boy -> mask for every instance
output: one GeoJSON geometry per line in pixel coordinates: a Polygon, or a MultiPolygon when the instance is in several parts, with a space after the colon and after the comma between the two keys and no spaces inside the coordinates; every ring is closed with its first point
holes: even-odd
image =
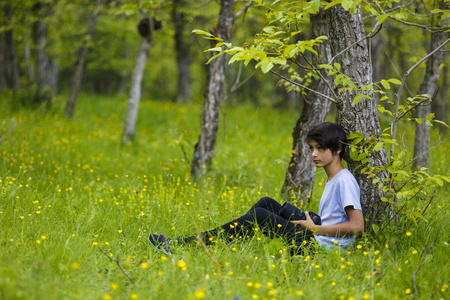
{"type": "MultiPolygon", "coordinates": [[[[251,235],[254,231],[255,222],[264,234],[270,237],[280,236],[289,244],[295,244],[299,253],[303,253],[302,246],[312,238],[317,240],[320,246],[324,245],[327,249],[332,246],[345,247],[353,244],[356,236],[364,233],[364,220],[360,203],[360,192],[359,187],[353,175],[341,165],[341,161],[345,148],[346,134],[342,127],[337,124],[328,122],[318,125],[309,131],[306,138],[310,146],[311,157],[316,166],[324,168],[328,178],[326,182],[326,186],[320,201],[319,214],[322,220],[322,225],[316,225],[306,211],[306,220],[290,221],[277,214],[281,208],[280,204],[272,198],[266,197],[261,199],[244,215],[219,227],[200,234],[207,244],[216,236],[222,233],[224,238],[230,241],[234,238],[241,238],[251,235]]],[[[172,240],[163,235],[155,234],[150,234],[149,239],[150,244],[156,249],[163,246],[167,249],[172,240]]],[[[175,240],[180,244],[186,244],[192,242],[197,237],[179,237],[175,240]]]]}

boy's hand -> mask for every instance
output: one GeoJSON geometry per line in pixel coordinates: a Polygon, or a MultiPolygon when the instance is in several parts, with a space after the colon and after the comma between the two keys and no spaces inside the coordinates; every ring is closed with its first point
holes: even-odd
{"type": "Polygon", "coordinates": [[[312,220],[310,216],[308,211],[305,211],[306,220],[299,220],[291,221],[291,223],[296,224],[297,224],[311,232],[314,231],[316,225],[315,224],[312,220]]]}

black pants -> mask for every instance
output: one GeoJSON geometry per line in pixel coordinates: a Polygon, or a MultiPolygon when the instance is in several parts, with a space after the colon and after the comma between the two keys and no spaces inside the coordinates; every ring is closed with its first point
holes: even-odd
{"type": "MultiPolygon", "coordinates": [[[[277,214],[281,207],[279,203],[273,199],[268,197],[261,198],[255,205],[253,205],[247,213],[240,217],[219,227],[203,233],[205,242],[210,242],[210,238],[221,235],[229,241],[242,238],[248,237],[255,233],[257,230],[261,230],[263,234],[271,238],[280,237],[289,245],[293,245],[296,253],[302,252],[302,249],[305,244],[304,241],[308,242],[313,236],[310,232],[304,229],[299,225],[294,224],[277,214]]],[[[184,238],[188,242],[195,237],[184,238]]]]}

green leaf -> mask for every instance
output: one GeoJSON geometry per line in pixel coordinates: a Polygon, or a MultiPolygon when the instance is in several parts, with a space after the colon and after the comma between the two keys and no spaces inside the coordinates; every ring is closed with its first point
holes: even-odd
{"type": "Polygon", "coordinates": [[[377,143],[373,149],[373,150],[377,152],[381,150],[383,148],[384,144],[383,142],[378,142],[380,143],[377,143]]]}
{"type": "Polygon", "coordinates": [[[210,33],[202,30],[197,29],[193,29],[195,30],[192,30],[192,34],[193,33],[201,35],[205,35],[208,36],[213,37],[213,34],[210,33]]]}
{"type": "Polygon", "coordinates": [[[221,52],[219,53],[216,55],[215,55],[209,59],[206,63],[207,64],[208,64],[213,60],[218,57],[224,54],[225,53],[221,52]]]}
{"type": "Polygon", "coordinates": [[[349,156],[350,154],[350,158],[353,160],[356,160],[357,156],[357,150],[353,148],[351,148],[350,151],[349,156]]]}
{"type": "Polygon", "coordinates": [[[354,105],[358,104],[363,98],[371,99],[372,98],[364,94],[359,94],[357,95],[356,95],[352,103],[354,105]]]}
{"type": "Polygon", "coordinates": [[[364,135],[362,133],[358,132],[352,132],[354,133],[350,133],[347,137],[348,140],[351,140],[359,138],[363,139],[364,137],[364,135]]]}
{"type": "Polygon", "coordinates": [[[342,82],[343,86],[347,86],[349,83],[351,79],[348,77],[346,77],[342,82]]]}
{"type": "Polygon", "coordinates": [[[343,0],[342,3],[342,7],[346,10],[348,11],[352,6],[353,5],[353,1],[351,0],[343,0]]]}
{"type": "Polygon", "coordinates": [[[380,229],[378,225],[374,224],[372,224],[372,228],[376,236],[377,235],[378,235],[380,229]]]}
{"type": "Polygon", "coordinates": [[[205,52],[209,52],[218,51],[218,52],[222,51],[222,47],[218,46],[220,47],[211,48],[204,51],[205,52]]]}
{"type": "Polygon", "coordinates": [[[268,26],[264,28],[263,27],[263,31],[269,34],[274,34],[275,30],[274,32],[274,27],[272,26],[268,26]]]}
{"type": "Polygon", "coordinates": [[[376,19],[378,22],[378,24],[382,24],[388,17],[388,15],[380,15],[376,17],[376,19]]]}
{"type": "Polygon", "coordinates": [[[314,0],[310,2],[311,12],[311,13],[315,13],[319,11],[320,5],[320,0],[314,0]]]}
{"type": "Polygon", "coordinates": [[[387,81],[393,84],[397,85],[401,85],[402,83],[400,80],[392,78],[393,79],[388,79],[387,81]]]}
{"type": "Polygon", "coordinates": [[[334,69],[331,65],[326,64],[322,64],[318,66],[320,67],[318,68],[323,68],[331,70],[335,70],[334,69]]]}
{"type": "Polygon", "coordinates": [[[285,65],[287,62],[285,58],[281,57],[276,57],[272,59],[272,63],[276,64],[285,65]]]}
{"type": "Polygon", "coordinates": [[[449,127],[445,122],[438,120],[432,120],[435,122],[443,125],[447,127],[448,129],[449,127]]]}
{"type": "Polygon", "coordinates": [[[340,71],[341,67],[341,65],[340,64],[336,62],[335,64],[334,62],[334,68],[339,71],[340,71]]]}
{"type": "Polygon", "coordinates": [[[334,1],[333,1],[327,4],[324,9],[327,10],[327,9],[332,7],[336,5],[341,3],[343,1],[341,0],[336,0],[334,1]]]}
{"type": "Polygon", "coordinates": [[[270,60],[266,60],[261,62],[261,69],[263,73],[267,73],[268,72],[272,69],[274,65],[273,64],[270,60]]]}
{"type": "Polygon", "coordinates": [[[388,81],[386,80],[381,80],[381,83],[385,89],[389,90],[390,89],[390,85],[388,81]]]}

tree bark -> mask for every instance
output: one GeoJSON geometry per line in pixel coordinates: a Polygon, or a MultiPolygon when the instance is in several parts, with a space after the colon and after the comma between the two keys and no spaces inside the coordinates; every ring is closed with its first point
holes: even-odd
{"type": "Polygon", "coordinates": [[[30,46],[28,42],[26,42],[26,44],[24,46],[24,54],[26,77],[29,81],[33,81],[35,78],[33,64],[31,58],[31,51],[30,46]]]}
{"type": "MultiPolygon", "coordinates": [[[[429,164],[430,129],[428,124],[424,120],[431,112],[431,102],[426,102],[422,105],[418,106],[416,110],[418,119],[419,117],[422,121],[420,124],[416,122],[415,131],[414,156],[415,160],[414,164],[415,168],[419,169],[422,167],[428,168],[429,164]]],[[[422,95],[426,94],[433,101],[437,95],[439,87],[440,67],[443,56],[443,52],[439,51],[428,58],[424,78],[418,92],[418,95],[422,95]]],[[[439,46],[445,41],[447,34],[444,32],[436,32],[431,34],[430,52],[437,48],[439,46]]]]}
{"type": "Polygon", "coordinates": [[[57,70],[57,65],[50,62],[47,52],[47,44],[48,24],[44,19],[50,15],[50,5],[42,3],[38,3],[33,6],[33,11],[37,15],[37,19],[33,24],[33,40],[35,48],[36,60],[37,81],[39,90],[37,96],[34,101],[37,105],[46,101],[47,107],[51,107],[52,96],[56,83],[55,74],[55,70],[57,70]]]}
{"type": "MultiPolygon", "coordinates": [[[[5,53],[3,39],[3,35],[0,31],[0,66],[5,66],[5,62],[4,51],[5,53]]],[[[0,90],[6,89],[6,84],[5,67],[2,67],[0,71],[0,90]]]]}
{"type": "Polygon", "coordinates": [[[5,80],[8,88],[16,90],[20,89],[20,80],[18,63],[15,48],[14,37],[13,39],[14,34],[12,24],[12,15],[13,13],[11,5],[8,0],[4,6],[5,18],[7,23],[8,29],[4,31],[4,36],[5,40],[4,49],[5,50],[4,59],[5,60],[3,65],[5,68],[5,80]]]}
{"type": "MultiPolygon", "coordinates": [[[[329,33],[332,55],[336,57],[335,61],[341,65],[341,72],[352,78],[359,88],[372,83],[372,73],[369,56],[360,9],[355,14],[349,14],[339,4],[327,10],[330,34],[329,33]],[[352,45],[358,40],[363,40],[356,45],[352,45]]],[[[340,123],[347,132],[361,132],[366,139],[371,136],[380,137],[381,131],[376,103],[371,99],[364,99],[356,105],[352,105],[353,99],[359,92],[346,90],[339,92],[337,85],[335,92],[338,96],[337,109],[340,123]]],[[[367,219],[366,225],[369,226],[374,223],[380,223],[386,212],[387,204],[381,200],[384,192],[361,172],[354,172],[355,177],[361,189],[361,201],[363,213],[367,219]]],[[[379,152],[371,153],[368,158],[370,166],[384,166],[388,163],[386,149],[382,148],[379,152]]],[[[349,156],[350,152],[346,151],[344,158],[347,162],[349,170],[353,172],[357,165],[349,156]]],[[[387,171],[380,174],[381,181],[388,177],[387,171]]],[[[373,90],[363,92],[372,99],[373,90]]]]}
{"type": "Polygon", "coordinates": [[[96,6],[93,13],[91,22],[88,29],[83,45],[80,47],[75,68],[75,75],[74,73],[72,88],[70,96],[66,104],[65,113],[67,118],[72,118],[75,105],[77,97],[81,89],[85,64],[85,57],[89,49],[89,44],[92,38],[97,21],[101,5],[103,0],[97,0],[96,6]]]}
{"type": "Polygon", "coordinates": [[[191,63],[190,46],[186,38],[185,34],[186,20],[185,15],[182,11],[183,7],[185,4],[183,0],[173,0],[172,18],[175,26],[175,50],[177,58],[178,76],[177,93],[176,98],[176,102],[185,102],[190,100],[192,95],[191,85],[190,64],[191,63]]]}
{"type": "MultiPolygon", "coordinates": [[[[305,138],[309,130],[315,126],[325,121],[332,101],[307,91],[305,98],[304,105],[301,115],[294,128],[293,134],[293,145],[292,154],[282,189],[282,194],[287,198],[294,194],[296,198],[309,201],[314,184],[315,178],[316,168],[310,157],[309,145],[305,138]]],[[[325,36],[329,36],[328,23],[325,11],[321,10],[318,14],[311,16],[311,33],[312,37],[325,36]]],[[[326,39],[317,49],[318,55],[313,55],[312,64],[314,66],[327,63],[331,58],[331,51],[329,43],[326,39]]],[[[321,93],[331,97],[332,93],[330,89],[333,83],[328,81],[328,84],[320,78],[314,79],[310,87],[315,90],[321,93]]],[[[322,77],[326,79],[326,73],[324,70],[322,77]]]]}
{"type": "Polygon", "coordinates": [[[141,33],[142,38],[139,50],[137,55],[134,69],[132,74],[130,92],[128,103],[128,107],[122,139],[122,145],[134,139],[137,119],[138,108],[141,96],[142,80],[152,40],[154,28],[153,18],[149,18],[147,17],[142,20],[140,24],[148,24],[147,30],[143,30],[141,33]]]}
{"type": "MultiPolygon", "coordinates": [[[[449,68],[445,65],[444,64],[443,71],[442,86],[441,90],[440,105],[440,112],[439,116],[440,120],[446,124],[447,124],[447,97],[449,89],[449,68]]],[[[449,129],[445,126],[441,125],[440,128],[443,132],[445,134],[447,134],[448,130],[449,129]]]]}
{"type": "MultiPolygon", "coordinates": [[[[226,55],[221,55],[209,64],[209,70],[204,98],[204,102],[201,125],[201,132],[198,141],[195,146],[191,168],[191,175],[195,177],[199,172],[205,174],[210,168],[213,156],[219,126],[220,114],[220,109],[225,87],[226,55]]],[[[232,33],[234,20],[234,10],[235,4],[234,0],[221,0],[221,5],[218,23],[214,33],[217,37],[221,38],[226,42],[230,42],[232,33]]],[[[214,56],[216,53],[212,53],[214,56]]]]}

